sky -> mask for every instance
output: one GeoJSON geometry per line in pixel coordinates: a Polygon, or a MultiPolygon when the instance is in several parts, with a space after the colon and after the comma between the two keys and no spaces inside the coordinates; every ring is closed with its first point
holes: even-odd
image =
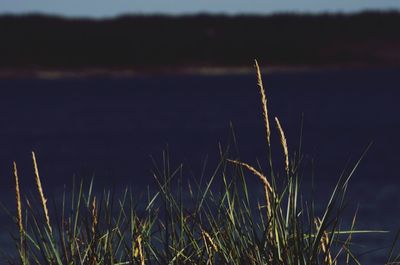
{"type": "Polygon", "coordinates": [[[357,12],[367,10],[400,10],[400,0],[1,0],[0,13],[3,14],[43,13],[61,15],[73,17],[91,17],[95,18],[112,17],[124,14],[143,14],[160,13],[167,14],[210,13],[243,14],[243,13],[264,14],[287,12],[315,13],[324,12],[357,12]]]}

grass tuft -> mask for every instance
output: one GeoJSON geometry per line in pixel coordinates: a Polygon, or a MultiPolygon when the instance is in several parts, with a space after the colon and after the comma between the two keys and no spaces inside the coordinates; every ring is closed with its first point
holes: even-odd
{"type": "MultiPolygon", "coordinates": [[[[269,173],[265,174],[249,164],[234,158],[229,149],[220,149],[221,159],[209,179],[201,178],[186,179],[182,164],[175,168],[170,164],[168,152],[164,152],[161,163],[155,163],[154,179],[158,189],[153,193],[149,191],[139,194],[128,188],[122,191],[106,190],[101,193],[94,188],[93,179],[88,185],[82,182],[78,185],[73,183],[71,192],[64,192],[59,202],[53,204],[55,210],[49,211],[39,175],[35,153],[32,154],[36,184],[39,195],[37,199],[26,198],[26,207],[23,209],[16,162],[14,170],[17,212],[16,217],[19,233],[17,243],[18,257],[9,259],[8,264],[34,264],[61,265],[86,264],[90,265],[107,264],[121,265],[126,264],[235,264],[320,265],[360,264],[359,255],[354,250],[353,235],[376,232],[355,229],[356,214],[349,227],[345,227],[342,216],[346,203],[346,196],[350,179],[365,153],[350,172],[340,177],[330,196],[322,215],[315,214],[314,201],[306,203],[301,192],[300,182],[301,154],[296,154],[291,160],[285,134],[279,120],[275,118],[285,161],[283,170],[273,164],[267,101],[262,81],[260,67],[255,60],[267,140],[269,173]],[[248,189],[247,180],[254,175],[261,181],[264,193],[265,205],[261,204],[254,188],[248,189]],[[276,178],[280,171],[286,172],[286,177],[276,178]],[[187,188],[183,183],[188,180],[187,188]]],[[[390,251],[388,264],[400,259],[394,255],[394,245],[390,251]]]]}

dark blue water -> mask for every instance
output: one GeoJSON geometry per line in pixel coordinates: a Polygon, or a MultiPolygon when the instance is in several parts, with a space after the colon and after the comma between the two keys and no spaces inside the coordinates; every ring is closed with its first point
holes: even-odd
{"type": "MultiPolygon", "coordinates": [[[[254,164],[257,159],[264,161],[266,156],[263,124],[258,90],[254,75],[196,76],[178,76],[171,75],[119,79],[109,78],[41,80],[0,80],[0,161],[1,199],[6,205],[13,207],[13,196],[12,161],[17,160],[23,191],[30,191],[34,180],[30,152],[35,150],[47,194],[56,194],[64,184],[70,184],[74,175],[78,178],[91,178],[94,174],[98,189],[112,185],[118,186],[133,185],[141,187],[153,183],[151,155],[160,162],[162,150],[168,146],[173,166],[183,162],[189,175],[199,176],[205,159],[209,157],[209,169],[217,163],[218,143],[228,144],[231,132],[230,121],[234,126],[242,159],[254,164]]],[[[400,227],[400,175],[399,171],[400,155],[400,70],[361,70],[357,71],[320,71],[297,73],[268,73],[264,78],[271,116],[278,116],[287,135],[290,152],[298,148],[302,114],[304,114],[303,151],[307,161],[314,157],[314,171],[320,190],[321,201],[326,200],[332,185],[348,162],[354,164],[368,144],[373,141],[372,146],[350,183],[350,209],[354,210],[359,205],[359,229],[395,229],[400,227]]],[[[379,234],[371,238],[382,246],[388,243],[379,234]]]]}

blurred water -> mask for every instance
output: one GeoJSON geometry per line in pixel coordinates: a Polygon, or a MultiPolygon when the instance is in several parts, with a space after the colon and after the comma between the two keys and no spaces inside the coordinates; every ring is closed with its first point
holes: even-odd
{"type": "MultiPolygon", "coordinates": [[[[230,134],[230,121],[234,126],[238,139],[241,158],[251,163],[265,160],[264,134],[259,96],[254,75],[192,76],[167,75],[117,79],[113,78],[38,80],[29,79],[17,80],[0,80],[0,170],[1,188],[0,199],[8,207],[13,207],[14,201],[11,164],[14,159],[18,162],[23,192],[29,192],[33,184],[33,173],[30,157],[30,150],[36,151],[45,188],[49,196],[56,195],[64,184],[70,184],[74,175],[78,178],[90,178],[95,175],[97,187],[133,185],[139,187],[153,184],[151,154],[159,161],[163,150],[168,144],[173,165],[183,162],[189,175],[199,176],[204,160],[208,154],[210,171],[215,165],[218,157],[218,143],[227,144],[230,134]]],[[[317,195],[324,203],[334,182],[348,162],[351,166],[370,142],[375,142],[350,183],[350,215],[359,204],[359,229],[395,229],[400,226],[399,196],[400,128],[400,70],[360,70],[356,71],[321,71],[294,73],[272,73],[264,76],[271,115],[278,116],[286,133],[291,152],[298,148],[301,118],[304,113],[303,151],[307,159],[314,158],[316,181],[320,191],[317,195]]],[[[390,241],[374,234],[369,240],[377,246],[388,246],[390,241]]],[[[371,257],[373,263],[382,262],[379,255],[371,257]]],[[[262,192],[257,185],[254,190],[262,192]]]]}

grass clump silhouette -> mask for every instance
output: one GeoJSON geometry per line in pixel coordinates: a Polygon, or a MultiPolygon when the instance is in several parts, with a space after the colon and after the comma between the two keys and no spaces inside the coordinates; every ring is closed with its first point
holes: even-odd
{"type": "Polygon", "coordinates": [[[169,162],[168,153],[164,153],[161,167],[155,166],[154,175],[158,189],[155,193],[147,192],[146,197],[136,198],[129,187],[118,197],[111,191],[95,194],[92,181],[86,189],[82,182],[77,189],[74,184],[71,192],[62,196],[60,205],[55,203],[54,212],[48,208],[39,175],[38,165],[34,152],[32,156],[39,198],[38,203],[22,200],[16,163],[14,169],[17,210],[15,218],[19,233],[15,240],[19,256],[8,260],[8,264],[116,264],[274,264],[302,264],[306,265],[361,264],[352,249],[353,234],[373,232],[355,230],[355,216],[346,230],[342,228],[342,213],[349,181],[361,159],[355,165],[349,174],[341,176],[329,197],[329,201],[322,215],[316,216],[312,201],[308,204],[302,202],[299,175],[301,160],[300,154],[290,157],[284,131],[279,120],[275,118],[283,153],[283,175],[279,175],[272,158],[271,141],[271,129],[266,96],[259,66],[256,61],[256,67],[266,133],[266,143],[268,154],[268,173],[264,173],[259,169],[240,160],[231,158],[228,151],[220,150],[221,159],[210,178],[203,183],[194,179],[184,188],[182,165],[173,170],[169,162]],[[263,200],[255,204],[250,195],[246,179],[258,177],[264,189],[263,200]],[[218,189],[214,188],[215,183],[220,180],[222,184],[218,189]]]}

